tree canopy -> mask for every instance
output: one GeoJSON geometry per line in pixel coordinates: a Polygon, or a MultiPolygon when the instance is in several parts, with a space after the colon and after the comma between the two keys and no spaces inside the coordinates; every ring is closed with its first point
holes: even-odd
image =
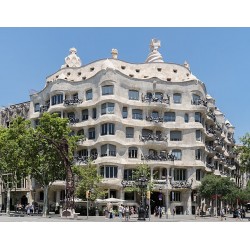
{"type": "Polygon", "coordinates": [[[211,199],[217,195],[223,200],[231,201],[236,199],[238,193],[238,189],[234,182],[228,177],[222,177],[211,174],[208,174],[202,179],[201,184],[198,189],[198,192],[202,198],[211,199]]]}
{"type": "Polygon", "coordinates": [[[96,165],[94,165],[92,161],[88,161],[87,165],[85,166],[75,166],[73,167],[73,171],[77,177],[76,193],[77,197],[82,199],[86,199],[86,191],[90,190],[90,200],[94,200],[98,198],[100,198],[104,196],[106,192],[102,186],[100,184],[103,178],[98,173],[96,165]]]}

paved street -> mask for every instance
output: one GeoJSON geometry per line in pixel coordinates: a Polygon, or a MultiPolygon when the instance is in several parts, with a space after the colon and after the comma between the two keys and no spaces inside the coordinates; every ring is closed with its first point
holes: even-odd
{"type": "MultiPolygon", "coordinates": [[[[24,217],[10,217],[5,214],[0,214],[0,222],[125,222],[125,219],[119,219],[117,216],[113,219],[109,219],[102,216],[89,216],[87,219],[87,216],[79,216],[75,219],[67,218],[62,218],[58,215],[52,214],[45,218],[40,215],[29,216],[25,215],[24,217]]],[[[222,221],[220,217],[196,217],[196,219],[194,215],[183,215],[169,216],[168,220],[164,215],[161,219],[155,216],[151,216],[150,221],[147,217],[146,222],[235,222],[239,223],[244,222],[250,222],[250,213],[246,213],[246,217],[242,221],[232,217],[232,213],[225,216],[222,221]]],[[[142,222],[137,220],[137,215],[130,216],[129,222],[142,222]]]]}

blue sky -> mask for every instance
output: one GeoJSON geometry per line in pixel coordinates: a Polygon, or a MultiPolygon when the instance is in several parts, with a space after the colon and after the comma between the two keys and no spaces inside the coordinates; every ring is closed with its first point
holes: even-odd
{"type": "Polygon", "coordinates": [[[236,127],[235,134],[236,140],[249,131],[250,118],[248,109],[250,88],[248,74],[250,66],[250,28],[167,28],[95,28],[59,28],[24,28],[0,28],[0,58],[1,62],[0,73],[1,77],[0,106],[4,106],[29,100],[29,94],[31,90],[42,90],[45,84],[46,77],[55,72],[64,64],[64,59],[68,54],[69,48],[74,47],[78,50],[78,54],[84,65],[96,60],[110,57],[111,48],[117,48],[119,53],[118,58],[131,63],[143,63],[149,52],[149,43],[152,38],[157,38],[161,40],[161,46],[160,50],[165,62],[183,64],[186,59],[189,63],[192,73],[205,83],[209,94],[215,98],[217,107],[224,113],[227,119],[236,127]]]}

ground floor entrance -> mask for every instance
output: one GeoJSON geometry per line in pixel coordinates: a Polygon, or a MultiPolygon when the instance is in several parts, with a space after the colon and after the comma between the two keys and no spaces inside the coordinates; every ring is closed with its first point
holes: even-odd
{"type": "Polygon", "coordinates": [[[152,193],[151,194],[150,204],[151,208],[151,214],[154,214],[154,212],[157,206],[158,209],[159,206],[164,207],[165,207],[163,194],[160,192],[154,192],[152,193]]]}

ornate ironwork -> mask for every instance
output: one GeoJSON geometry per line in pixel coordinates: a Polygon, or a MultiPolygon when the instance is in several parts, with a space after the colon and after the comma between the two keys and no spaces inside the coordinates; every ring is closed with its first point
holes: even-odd
{"type": "Polygon", "coordinates": [[[121,183],[124,188],[127,187],[134,187],[135,185],[135,181],[129,180],[122,180],[121,183]]]}
{"type": "Polygon", "coordinates": [[[174,161],[176,158],[176,156],[172,154],[161,155],[157,155],[151,154],[149,155],[141,155],[141,160],[145,160],[147,161],[151,160],[158,161],[174,161]]]}
{"type": "Polygon", "coordinates": [[[163,95],[162,95],[159,97],[145,95],[144,97],[143,93],[141,97],[142,102],[150,103],[152,102],[161,103],[170,104],[170,97],[171,96],[167,95],[167,98],[163,98],[163,95]]]}
{"type": "Polygon", "coordinates": [[[215,135],[216,133],[214,129],[212,128],[208,128],[206,131],[207,134],[211,134],[215,135]]]}
{"type": "Polygon", "coordinates": [[[162,134],[157,135],[153,134],[147,134],[149,135],[139,136],[140,141],[144,141],[142,142],[149,141],[167,141],[168,139],[169,138],[165,135],[164,137],[162,134]]]}
{"type": "Polygon", "coordinates": [[[173,189],[174,188],[191,188],[192,186],[193,180],[192,178],[190,183],[188,180],[182,181],[170,181],[170,183],[173,189]]]}
{"type": "Polygon", "coordinates": [[[75,155],[74,160],[79,163],[86,164],[91,161],[96,160],[98,156],[98,154],[93,154],[95,155],[87,156],[76,156],[75,155]]]}
{"type": "Polygon", "coordinates": [[[207,112],[207,116],[208,116],[215,122],[216,121],[216,117],[214,113],[213,113],[211,110],[207,112]]]}
{"type": "Polygon", "coordinates": [[[167,180],[165,179],[163,180],[153,180],[153,183],[158,185],[162,185],[167,184],[167,180]]]}
{"type": "Polygon", "coordinates": [[[79,122],[79,119],[74,117],[69,117],[69,122],[72,126],[73,125],[79,122]]]}
{"type": "Polygon", "coordinates": [[[41,105],[40,108],[40,113],[42,113],[48,111],[49,107],[49,105],[41,105]]]}
{"type": "Polygon", "coordinates": [[[76,98],[72,99],[65,99],[64,101],[64,105],[70,106],[68,105],[75,105],[80,104],[84,101],[83,100],[76,98]]]}
{"type": "Polygon", "coordinates": [[[146,116],[146,121],[155,122],[156,123],[163,122],[163,117],[158,117],[150,116],[146,116]]]}
{"type": "Polygon", "coordinates": [[[198,100],[191,100],[191,104],[194,105],[202,105],[206,107],[207,107],[207,101],[205,101],[201,99],[196,99],[198,100]]]}
{"type": "Polygon", "coordinates": [[[212,169],[212,170],[216,167],[214,165],[210,163],[206,163],[206,167],[212,169]]]}

